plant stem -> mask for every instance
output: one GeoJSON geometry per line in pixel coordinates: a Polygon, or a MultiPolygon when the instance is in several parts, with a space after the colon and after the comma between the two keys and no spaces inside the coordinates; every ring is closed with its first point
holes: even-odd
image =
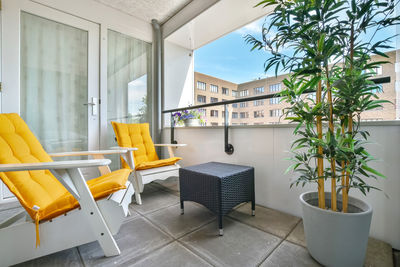
{"type": "MultiPolygon", "coordinates": [[[[320,156],[317,161],[318,186],[318,200],[319,208],[324,209],[325,209],[325,199],[324,184],[324,180],[323,175],[324,177],[323,158],[323,150],[322,146],[318,146],[318,153],[320,156]]],[[[322,120],[321,116],[317,116],[317,127],[318,139],[322,140],[322,120]]],[[[316,94],[316,100],[317,104],[322,102],[322,81],[319,81],[318,86],[318,88],[316,94]]]]}
{"type": "MultiPolygon", "coordinates": [[[[344,160],[341,163],[342,170],[341,174],[342,176],[341,180],[342,190],[342,212],[347,212],[348,200],[348,193],[346,185],[345,168],[346,164],[344,160]]],[[[343,136],[344,136],[345,132],[345,123],[343,122],[341,131],[343,136]]]]}
{"type": "MultiPolygon", "coordinates": [[[[334,136],[334,132],[333,113],[333,105],[331,88],[329,80],[329,69],[327,64],[326,63],[325,68],[326,76],[327,80],[326,82],[328,98],[329,112],[329,130],[331,133],[332,137],[334,136]]],[[[333,156],[330,161],[331,165],[331,171],[332,175],[331,180],[331,210],[336,211],[337,211],[337,206],[336,185],[336,168],[335,163],[336,165],[335,159],[333,156]]]]}
{"type": "MultiPolygon", "coordinates": [[[[349,179],[350,175],[349,171],[346,171],[346,174],[344,187],[342,190],[342,200],[343,204],[342,211],[345,213],[349,212],[348,211],[348,201],[349,183],[349,179]]],[[[354,19],[351,23],[350,42],[350,75],[352,75],[353,66],[354,54],[354,19]]],[[[353,116],[351,112],[348,116],[348,133],[351,137],[352,136],[353,126],[353,116]]],[[[349,164],[348,160],[347,162],[347,166],[349,164]]]]}

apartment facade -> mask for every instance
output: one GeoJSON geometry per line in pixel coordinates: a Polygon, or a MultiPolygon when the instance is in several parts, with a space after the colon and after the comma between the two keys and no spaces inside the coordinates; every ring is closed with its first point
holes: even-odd
{"type": "MultiPolygon", "coordinates": [[[[234,99],[250,97],[259,95],[272,94],[280,92],[284,86],[282,81],[288,76],[287,74],[255,80],[239,84],[234,83],[201,73],[194,72],[195,103],[196,105],[234,99]]],[[[289,105],[280,101],[279,97],[274,98],[245,102],[229,105],[228,106],[230,125],[248,125],[279,124],[288,123],[282,115],[282,110],[289,105]]],[[[374,56],[373,61],[388,61],[391,63],[380,66],[376,71],[376,78],[386,77],[390,77],[390,83],[381,84],[381,90],[376,92],[380,99],[387,100],[391,102],[383,104],[383,108],[364,112],[361,118],[362,121],[373,121],[394,120],[399,119],[399,105],[397,103],[399,97],[395,87],[396,81],[395,63],[396,61],[396,51],[387,52],[389,58],[385,58],[381,56],[374,56]]],[[[220,126],[224,124],[224,106],[216,106],[202,110],[206,118],[206,122],[205,126],[220,126]]]]}

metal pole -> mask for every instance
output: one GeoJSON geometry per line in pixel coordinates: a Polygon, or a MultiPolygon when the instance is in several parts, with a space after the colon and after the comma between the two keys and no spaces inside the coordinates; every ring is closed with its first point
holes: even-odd
{"type": "Polygon", "coordinates": [[[175,125],[174,120],[173,114],[171,111],[171,120],[170,135],[170,143],[173,144],[177,144],[177,141],[175,140],[174,133],[174,123],[175,125]]]}
{"type": "Polygon", "coordinates": [[[153,32],[153,78],[152,107],[152,125],[153,123],[152,132],[152,136],[155,143],[161,143],[161,131],[162,127],[161,122],[161,113],[162,109],[161,105],[162,99],[161,83],[162,79],[162,40],[161,29],[160,25],[156,19],[151,20],[153,32]]]}
{"type": "Polygon", "coordinates": [[[224,121],[224,135],[225,151],[228,155],[232,155],[234,151],[234,148],[232,144],[229,144],[229,115],[227,106],[229,105],[225,104],[224,107],[224,114],[225,112],[224,121]]]}

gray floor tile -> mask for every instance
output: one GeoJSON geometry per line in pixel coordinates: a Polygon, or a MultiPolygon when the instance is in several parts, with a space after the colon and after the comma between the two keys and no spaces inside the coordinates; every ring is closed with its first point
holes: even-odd
{"type": "Polygon", "coordinates": [[[77,248],[71,248],[73,249],[69,249],[45,256],[26,262],[16,265],[15,266],[33,267],[35,266],[46,267],[69,266],[73,267],[84,266],[82,262],[81,261],[77,248]]]}
{"type": "Polygon", "coordinates": [[[130,216],[127,216],[125,219],[125,221],[129,221],[134,219],[138,217],[139,215],[140,217],[139,213],[136,212],[132,206],[136,204],[130,204],[129,207],[130,216]]]}
{"type": "Polygon", "coordinates": [[[305,247],[307,246],[306,243],[304,232],[304,230],[303,221],[300,221],[296,227],[294,229],[289,235],[287,238],[288,241],[292,241],[291,242],[302,246],[305,247]]]}
{"type": "Polygon", "coordinates": [[[156,191],[145,194],[142,195],[142,205],[139,205],[135,204],[131,206],[134,210],[142,214],[147,214],[175,204],[179,203],[179,198],[176,196],[165,191],[159,190],[161,191],[156,191]]]}
{"type": "Polygon", "coordinates": [[[211,212],[206,208],[198,204],[190,202],[185,202],[185,214],[180,216],[180,204],[175,205],[155,212],[148,215],[147,216],[150,220],[156,224],[162,229],[173,236],[173,237],[178,238],[187,233],[194,230],[199,227],[209,222],[215,218],[212,212],[211,212]]]}
{"type": "MultiPolygon", "coordinates": [[[[143,190],[143,192],[141,194],[145,195],[153,192],[161,190],[157,185],[153,183],[151,183],[144,185],[143,190]]],[[[134,200],[134,195],[133,198],[134,200]]]]}
{"type": "Polygon", "coordinates": [[[104,253],[98,243],[96,242],[80,246],[79,250],[86,266],[101,266],[120,265],[126,262],[158,248],[173,240],[172,239],[152,225],[152,224],[141,217],[136,218],[127,222],[122,226],[119,232],[115,237],[117,243],[121,251],[121,255],[113,257],[104,257],[104,253]]]}
{"type": "Polygon", "coordinates": [[[283,238],[287,236],[294,227],[299,222],[300,218],[275,210],[268,208],[256,205],[256,216],[250,216],[251,212],[251,203],[246,204],[241,206],[230,213],[229,216],[249,225],[253,226],[257,228],[283,238]]]}
{"type": "Polygon", "coordinates": [[[269,254],[279,243],[281,239],[272,235],[228,218],[224,218],[224,236],[218,236],[218,226],[217,221],[211,223],[194,232],[187,235],[180,239],[185,244],[218,266],[255,266],[261,262],[267,254],[269,254]]]}
{"type": "Polygon", "coordinates": [[[171,177],[164,180],[158,180],[154,181],[154,184],[157,185],[161,185],[163,190],[164,189],[171,191],[179,192],[179,178],[177,177],[171,177]]]}
{"type": "Polygon", "coordinates": [[[174,242],[162,248],[151,254],[145,258],[131,265],[137,267],[141,266],[146,267],[157,267],[161,266],[172,267],[187,267],[194,266],[192,267],[212,266],[186,248],[181,245],[177,242],[174,242]]]}
{"type": "Polygon", "coordinates": [[[369,238],[367,250],[367,254],[365,262],[365,267],[390,267],[394,266],[392,248],[389,244],[379,240],[373,238],[369,238]]]}
{"type": "Polygon", "coordinates": [[[308,252],[306,248],[284,241],[266,260],[261,266],[264,267],[270,266],[277,267],[281,266],[284,267],[305,267],[322,266],[314,260],[308,252]]]}

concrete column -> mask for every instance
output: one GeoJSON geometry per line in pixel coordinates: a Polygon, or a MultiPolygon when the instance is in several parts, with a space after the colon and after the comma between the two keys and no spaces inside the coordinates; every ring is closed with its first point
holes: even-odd
{"type": "Polygon", "coordinates": [[[162,102],[163,97],[162,88],[162,81],[163,77],[162,72],[163,71],[162,64],[162,42],[163,44],[161,29],[160,25],[157,20],[153,19],[152,21],[153,35],[153,61],[153,73],[152,78],[153,82],[152,105],[153,103],[152,112],[152,136],[154,143],[161,143],[161,132],[162,126],[161,122],[162,102]]]}

